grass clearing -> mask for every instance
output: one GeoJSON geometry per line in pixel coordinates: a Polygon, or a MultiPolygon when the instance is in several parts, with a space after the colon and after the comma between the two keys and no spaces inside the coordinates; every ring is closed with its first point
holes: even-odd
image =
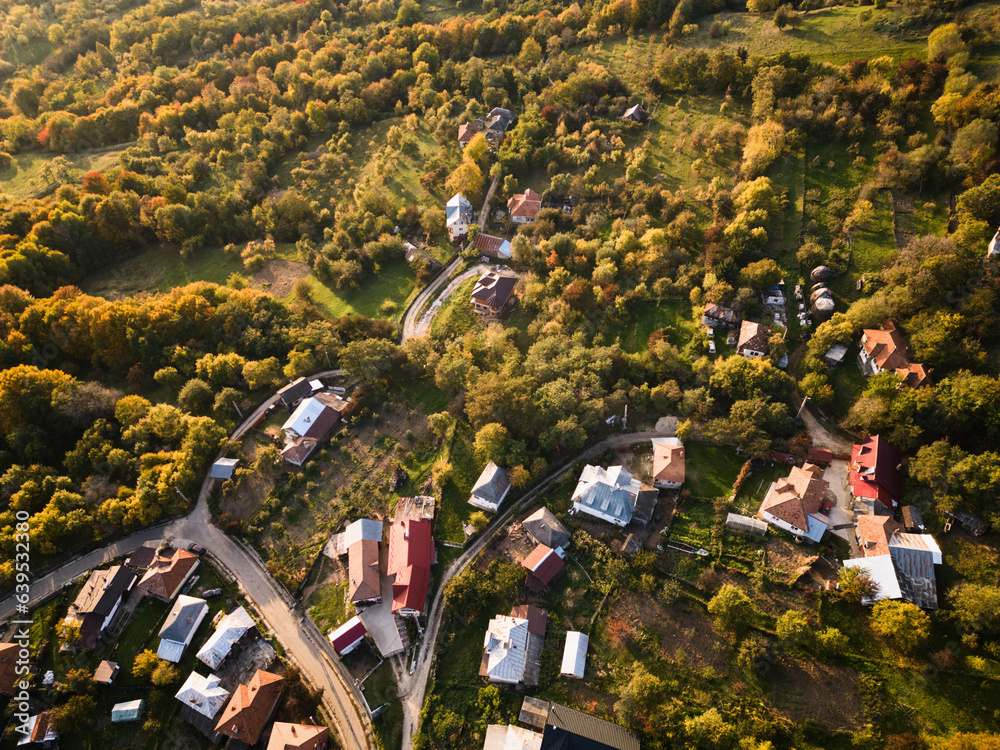
{"type": "MultiPolygon", "coordinates": [[[[369,277],[357,288],[346,290],[333,289],[324,284],[311,274],[307,277],[314,285],[314,300],[318,308],[327,315],[333,317],[342,317],[348,315],[361,315],[373,318],[386,317],[379,312],[380,307],[387,299],[395,302],[400,310],[404,310],[411,297],[416,293],[414,274],[406,260],[397,260],[384,266],[379,272],[369,277]]],[[[294,295],[289,295],[286,299],[290,301],[294,295]]]]}
{"type": "Polygon", "coordinates": [[[471,306],[470,301],[471,294],[477,282],[477,278],[471,278],[461,284],[436,313],[431,325],[431,334],[433,338],[454,338],[462,335],[479,325],[479,321],[471,306]]]}
{"type": "Polygon", "coordinates": [[[463,525],[476,509],[468,503],[472,487],[485,466],[475,458],[472,447],[475,436],[471,426],[464,421],[457,424],[452,437],[448,457],[452,467],[452,475],[443,488],[436,521],[438,536],[452,542],[463,543],[465,539],[463,525]]]}
{"type": "MultiPolygon", "coordinates": [[[[348,581],[318,586],[305,603],[305,608],[321,632],[325,633],[348,621],[353,615],[347,596],[348,581]]],[[[324,558],[322,565],[326,566],[332,564],[324,558]]]]}
{"type": "Polygon", "coordinates": [[[670,342],[683,350],[696,334],[697,328],[690,318],[690,304],[683,301],[667,300],[643,302],[634,326],[623,326],[619,328],[621,345],[624,350],[633,353],[640,353],[647,350],[649,336],[657,330],[668,329],[670,342]]]}
{"type": "Polygon", "coordinates": [[[732,448],[712,446],[701,443],[690,442],[686,447],[686,467],[685,488],[689,490],[693,497],[702,498],[728,497],[734,483],[745,460],[738,456],[732,448]]]}
{"type": "Polygon", "coordinates": [[[85,293],[112,299],[117,299],[146,292],[167,292],[174,288],[199,281],[224,284],[232,273],[244,273],[242,261],[227,259],[221,247],[203,248],[185,260],[175,247],[160,246],[150,248],[106,270],[90,276],[83,280],[80,285],[85,293]]]}
{"type": "Polygon", "coordinates": [[[372,721],[372,726],[383,747],[389,749],[399,748],[402,743],[402,706],[397,697],[397,687],[391,667],[388,663],[383,663],[364,680],[362,689],[370,708],[374,710],[385,704],[387,709],[372,721]]]}
{"type": "Polygon", "coordinates": [[[17,199],[22,200],[45,195],[52,183],[62,183],[81,184],[85,174],[91,171],[103,172],[117,165],[119,156],[126,146],[104,149],[91,153],[59,155],[39,150],[29,151],[14,155],[14,163],[9,169],[0,171],[0,194],[6,193],[17,199]]]}
{"type": "Polygon", "coordinates": [[[829,409],[832,416],[838,419],[843,418],[867,386],[867,380],[857,365],[857,347],[853,346],[849,348],[843,364],[834,370],[829,377],[829,381],[834,391],[834,399],[829,409]]]}

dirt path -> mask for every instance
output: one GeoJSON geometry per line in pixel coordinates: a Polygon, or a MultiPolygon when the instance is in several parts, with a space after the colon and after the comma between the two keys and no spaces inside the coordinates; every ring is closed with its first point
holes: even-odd
{"type": "Polygon", "coordinates": [[[412,740],[426,696],[426,689],[435,661],[436,645],[442,622],[444,603],[443,593],[447,583],[473,562],[482,550],[492,542],[494,536],[504,528],[517,512],[528,509],[537,497],[569,472],[578,460],[590,458],[601,453],[607,449],[627,446],[661,436],[661,432],[649,431],[613,436],[589,448],[579,455],[568,460],[553,474],[508,507],[505,511],[494,518],[486,532],[457,558],[444,573],[429,612],[427,628],[419,645],[419,652],[414,673],[410,675],[407,663],[400,657],[394,657],[393,669],[398,681],[398,695],[403,707],[403,739],[402,750],[412,750],[412,740]]]}
{"type": "Polygon", "coordinates": [[[852,444],[849,440],[833,434],[824,428],[808,409],[804,409],[801,414],[802,419],[813,443],[817,447],[829,449],[835,453],[851,454],[852,444]]]}

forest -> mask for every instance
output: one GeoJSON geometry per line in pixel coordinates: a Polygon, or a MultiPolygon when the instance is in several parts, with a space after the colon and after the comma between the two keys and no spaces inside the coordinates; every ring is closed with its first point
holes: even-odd
{"type": "MultiPolygon", "coordinates": [[[[152,0],[0,0],[0,586],[12,586],[16,514],[28,512],[41,567],[187,511],[212,458],[223,448],[242,408],[253,407],[291,378],[341,366],[371,407],[407,389],[433,393],[426,417],[468,438],[477,455],[508,466],[520,490],[611,432],[606,420],[625,411],[636,426],[675,414],[682,438],[752,456],[803,451],[809,439],[795,415],[805,396],[828,428],[850,438],[881,434],[905,453],[906,499],[932,518],[965,508],[1000,529],[1000,273],[987,249],[1000,223],[1000,13],[994,5],[950,0],[846,3],[766,0],[548,0],[349,0],[152,0]],[[447,237],[444,202],[459,191],[479,210],[494,179],[493,210],[530,187],[544,205],[533,223],[478,229],[508,236],[520,281],[517,308],[502,325],[485,326],[456,314],[425,337],[401,340],[395,318],[434,274],[426,259],[405,260],[410,241],[438,260],[479,257],[447,237]],[[771,329],[768,356],[758,360],[712,355],[700,318],[706,303],[721,304],[745,320],[772,321],[762,296],[776,285],[809,287],[814,267],[827,266],[836,313],[808,328],[793,317],[771,329]],[[892,372],[864,379],[854,363],[861,333],[889,319],[899,326],[933,383],[910,389],[892,372]],[[214,276],[164,290],[153,279],[139,294],[93,290],[154,252],[178,267],[213,268],[214,276]],[[480,135],[460,149],[457,129],[498,107],[514,110],[517,122],[496,146],[480,135]],[[292,289],[275,294],[258,275],[282,262],[301,269],[292,289]],[[371,297],[364,313],[329,315],[330,301],[371,297]],[[850,352],[840,369],[829,369],[823,356],[838,343],[850,352]],[[405,280],[397,300],[378,285],[393,273],[405,280]],[[621,118],[637,102],[649,113],[645,123],[621,118]]],[[[666,701],[664,683],[622,710],[650,746],[737,747],[753,748],[822,746],[820,739],[776,729],[732,692],[728,719],[666,701]]],[[[962,646],[977,665],[955,667],[988,694],[1000,674],[1000,569],[992,533],[982,540],[981,565],[965,561],[949,573],[933,637],[962,620],[977,632],[962,646]]],[[[878,723],[871,710],[855,746],[887,749],[991,747],[981,721],[878,723]]],[[[622,568],[585,542],[589,570],[614,570],[614,590],[639,590],[649,567],[622,568]]],[[[418,735],[422,747],[441,747],[470,727],[457,714],[418,735]]],[[[426,479],[441,488],[457,468],[445,460],[426,467],[426,479]]],[[[807,652],[833,662],[838,648],[822,645],[817,628],[807,652]]],[[[473,594],[504,603],[510,594],[501,579],[493,591],[473,594]]],[[[890,700],[869,684],[867,699],[890,700]]]]}

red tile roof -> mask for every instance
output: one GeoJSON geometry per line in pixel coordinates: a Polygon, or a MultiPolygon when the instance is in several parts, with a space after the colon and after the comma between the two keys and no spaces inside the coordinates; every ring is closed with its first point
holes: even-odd
{"type": "Polygon", "coordinates": [[[434,556],[434,545],[431,533],[431,523],[425,520],[409,520],[392,524],[389,537],[388,566],[387,575],[394,575],[392,612],[407,609],[422,611],[425,603],[430,574],[430,569],[434,556]]]}
{"type": "Polygon", "coordinates": [[[902,527],[892,518],[888,516],[866,515],[858,516],[857,525],[857,535],[859,539],[859,545],[865,557],[890,554],[889,541],[893,534],[902,527]]]}
{"type": "Polygon", "coordinates": [[[37,715],[37,718],[29,738],[29,743],[40,743],[44,740],[45,736],[49,729],[51,721],[51,711],[47,710],[37,715]]]}
{"type": "Polygon", "coordinates": [[[325,750],[328,741],[329,729],[325,727],[279,722],[275,722],[273,726],[269,741],[266,750],[325,750]]]}
{"type": "Polygon", "coordinates": [[[276,706],[281,693],[283,677],[259,669],[247,684],[239,685],[233,693],[229,703],[223,711],[215,729],[219,732],[229,737],[251,745],[255,744],[276,706]]]}
{"type": "Polygon", "coordinates": [[[199,556],[187,550],[178,549],[168,558],[158,556],[149,567],[146,573],[136,586],[145,590],[152,595],[161,599],[170,600],[178,591],[182,583],[199,563],[199,556]]]}
{"type": "Polygon", "coordinates": [[[13,695],[15,691],[15,685],[18,680],[18,676],[15,671],[18,654],[20,646],[16,643],[0,643],[0,694],[13,695]]]}
{"type": "Polygon", "coordinates": [[[669,445],[653,441],[653,482],[660,482],[683,483],[685,479],[685,450],[683,445],[669,445]]]}
{"type": "Polygon", "coordinates": [[[356,616],[336,630],[330,633],[330,640],[333,647],[339,655],[347,648],[351,646],[355,643],[368,632],[360,617],[356,616]]]}
{"type": "Polygon", "coordinates": [[[822,479],[823,471],[820,467],[808,463],[801,467],[793,467],[787,479],[779,479],[769,491],[762,504],[760,510],[765,511],[805,532],[809,528],[807,516],[819,511],[825,493],[829,486],[828,482],[822,479]]]}
{"type": "Polygon", "coordinates": [[[768,327],[759,323],[744,320],[741,325],[737,346],[737,352],[741,353],[746,349],[759,352],[768,352],[768,339],[770,332],[768,327]]]}
{"type": "Polygon", "coordinates": [[[528,620],[528,632],[532,634],[544,636],[547,630],[547,625],[548,615],[547,611],[538,607],[531,605],[520,605],[512,607],[510,617],[528,620]]]}
{"type": "Polygon", "coordinates": [[[524,560],[521,565],[544,586],[548,586],[551,581],[564,567],[564,561],[553,549],[543,544],[539,544],[524,560]]]}
{"type": "Polygon", "coordinates": [[[531,219],[536,218],[541,208],[541,196],[529,188],[522,194],[514,194],[507,203],[511,216],[520,216],[531,219]]]}
{"type": "Polygon", "coordinates": [[[833,460],[833,453],[828,449],[810,447],[807,452],[807,459],[809,462],[820,463],[825,463],[830,464],[833,460]]]}
{"type": "Polygon", "coordinates": [[[877,435],[865,439],[862,443],[853,445],[849,479],[849,483],[855,497],[871,499],[876,499],[889,508],[896,506],[901,490],[901,454],[887,441],[877,435]]]}

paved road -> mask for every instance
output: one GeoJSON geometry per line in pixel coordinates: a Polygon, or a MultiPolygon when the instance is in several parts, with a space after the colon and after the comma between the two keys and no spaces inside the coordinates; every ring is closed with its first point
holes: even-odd
{"type": "MultiPolygon", "coordinates": [[[[323,700],[343,747],[367,750],[375,745],[370,741],[366,722],[359,711],[353,685],[339,661],[332,658],[329,645],[312,622],[295,610],[296,602],[269,574],[257,554],[224,534],[211,523],[207,503],[214,481],[207,475],[201,487],[195,509],[187,517],[141,531],[70,562],[42,577],[32,581],[32,603],[38,602],[98,565],[128,552],[144,543],[165,538],[195,542],[205,547],[213,561],[225,570],[239,585],[274,636],[280,641],[291,661],[299,667],[308,681],[323,690],[323,700]]],[[[233,433],[234,440],[242,436],[278,397],[274,395],[258,407],[233,433]]],[[[9,597],[0,603],[0,619],[14,614],[16,602],[9,597]]],[[[330,370],[311,377],[334,377],[342,374],[342,370],[330,370]]]]}
{"type": "Polygon", "coordinates": [[[404,317],[402,332],[402,340],[404,341],[415,336],[413,331],[420,313],[441,286],[445,284],[450,276],[461,267],[463,260],[459,257],[447,266],[418,296],[411,304],[404,317]]]}
{"type": "Polygon", "coordinates": [[[488,530],[467,549],[448,568],[443,575],[428,615],[427,627],[421,642],[414,672],[410,674],[403,656],[393,657],[391,661],[398,685],[398,693],[403,709],[403,741],[402,750],[411,750],[413,734],[416,730],[426,694],[426,689],[436,657],[436,644],[441,627],[444,605],[443,591],[447,583],[472,563],[479,554],[508,523],[517,512],[527,510],[540,494],[568,473],[578,460],[586,460],[609,449],[626,446],[663,436],[662,432],[649,431],[612,436],[564,463],[559,470],[524,495],[493,520],[488,530]]]}

